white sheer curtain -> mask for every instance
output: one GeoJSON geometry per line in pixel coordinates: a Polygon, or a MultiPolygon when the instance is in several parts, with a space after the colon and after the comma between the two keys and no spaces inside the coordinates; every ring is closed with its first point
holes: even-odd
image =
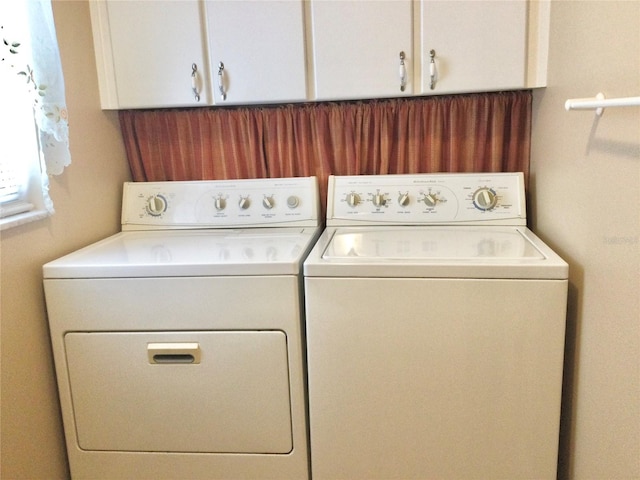
{"type": "Polygon", "coordinates": [[[0,145],[0,229],[43,218],[55,212],[49,195],[49,175],[59,175],[70,162],[68,123],[64,82],[53,16],[51,0],[0,0],[0,27],[1,31],[0,58],[1,97],[0,118],[2,127],[0,145]]]}
{"type": "Polygon", "coordinates": [[[24,77],[26,87],[33,100],[34,114],[40,137],[40,147],[46,167],[46,173],[58,176],[71,161],[71,156],[69,152],[69,129],[62,68],[51,4],[51,0],[4,0],[0,12],[0,20],[4,45],[3,56],[3,63],[18,75],[24,77]]]}
{"type": "Polygon", "coordinates": [[[51,0],[21,0],[15,3],[26,3],[26,10],[30,39],[30,69],[25,72],[32,77],[28,78],[30,86],[33,90],[35,118],[39,129],[41,146],[47,171],[50,175],[60,174],[71,161],[68,138],[68,122],[64,82],[51,4],[51,0]]]}

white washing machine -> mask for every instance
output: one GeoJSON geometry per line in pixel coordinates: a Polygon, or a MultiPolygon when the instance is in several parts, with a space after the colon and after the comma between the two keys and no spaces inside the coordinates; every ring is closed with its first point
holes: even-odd
{"type": "Polygon", "coordinates": [[[526,227],[523,174],[499,174],[442,174],[330,177],[328,196],[327,227],[304,264],[306,307],[311,467],[313,480],[556,479],[568,272],[568,265],[526,227]]]}
{"type": "Polygon", "coordinates": [[[302,263],[319,234],[317,181],[314,177],[302,178],[190,182],[130,183],[124,185],[122,232],[43,266],[44,286],[71,474],[74,479],[307,479],[309,475],[304,363],[302,263]]]}

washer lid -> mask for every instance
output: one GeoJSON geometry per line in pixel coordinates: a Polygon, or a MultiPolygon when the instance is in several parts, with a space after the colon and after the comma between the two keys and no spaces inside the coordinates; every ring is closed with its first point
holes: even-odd
{"type": "Polygon", "coordinates": [[[480,278],[568,278],[568,265],[526,227],[459,227],[428,226],[424,227],[340,227],[327,230],[305,263],[305,274],[309,276],[408,277],[480,278]]]}
{"type": "Polygon", "coordinates": [[[261,228],[238,230],[181,230],[159,231],[128,231],[117,234],[47,264],[43,268],[44,278],[84,278],[204,276],[249,275],[278,275],[299,274],[304,259],[318,233],[318,228],[294,228],[261,228]]]}

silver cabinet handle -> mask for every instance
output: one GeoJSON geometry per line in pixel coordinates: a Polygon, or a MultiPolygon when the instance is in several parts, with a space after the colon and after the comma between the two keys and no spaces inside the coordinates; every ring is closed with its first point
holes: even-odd
{"type": "Polygon", "coordinates": [[[406,87],[407,81],[407,72],[404,60],[405,60],[405,53],[406,52],[402,51],[399,54],[400,62],[399,71],[400,85],[400,89],[403,93],[404,92],[406,87]]]}
{"type": "Polygon", "coordinates": [[[195,99],[198,103],[200,100],[198,71],[197,64],[193,62],[192,66],[191,81],[192,91],[195,99]]]}
{"type": "Polygon", "coordinates": [[[430,62],[429,66],[430,78],[430,89],[434,91],[436,84],[436,74],[437,76],[435,60],[436,53],[434,49],[430,50],[430,62]]]}
{"type": "Polygon", "coordinates": [[[223,80],[224,69],[224,65],[223,62],[219,62],[218,69],[218,86],[220,94],[222,100],[226,100],[227,95],[224,89],[223,80]]]}

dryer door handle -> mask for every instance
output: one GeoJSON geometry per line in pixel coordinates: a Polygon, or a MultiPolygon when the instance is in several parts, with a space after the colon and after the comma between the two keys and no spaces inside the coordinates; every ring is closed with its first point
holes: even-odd
{"type": "Polygon", "coordinates": [[[147,343],[147,355],[150,364],[164,365],[167,364],[199,364],[201,355],[200,345],[196,342],[172,342],[168,343],[147,343]]]}

